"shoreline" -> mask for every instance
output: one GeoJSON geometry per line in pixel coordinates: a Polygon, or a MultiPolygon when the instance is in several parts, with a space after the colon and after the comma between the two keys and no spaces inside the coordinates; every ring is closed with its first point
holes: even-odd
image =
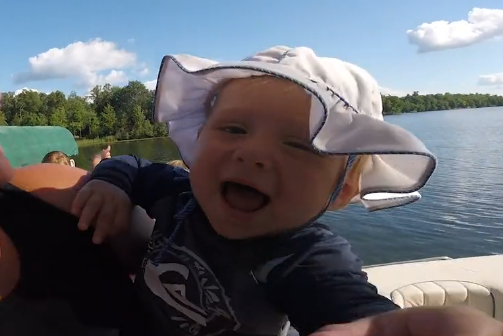
{"type": "Polygon", "coordinates": [[[113,137],[109,137],[93,139],[76,139],[76,142],[79,148],[84,147],[94,146],[98,145],[107,144],[121,143],[125,142],[140,141],[148,140],[165,138],[169,136],[164,136],[162,137],[154,137],[142,138],[134,139],[122,140],[118,140],[113,137]]]}
{"type": "Polygon", "coordinates": [[[499,108],[503,108],[503,105],[495,105],[497,106],[493,106],[473,107],[459,108],[445,109],[439,110],[435,110],[415,111],[417,110],[412,111],[396,113],[384,112],[383,110],[383,116],[395,116],[407,114],[425,113],[430,112],[435,112],[452,111],[473,110],[482,109],[499,108]]]}

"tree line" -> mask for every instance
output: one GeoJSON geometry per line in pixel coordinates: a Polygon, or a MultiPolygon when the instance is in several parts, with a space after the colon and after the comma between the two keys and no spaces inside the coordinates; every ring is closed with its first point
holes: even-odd
{"type": "MultiPolygon", "coordinates": [[[[0,125],[23,126],[38,126],[42,125],[61,126],[67,128],[78,138],[86,138],[90,139],[112,137],[118,140],[138,139],[143,138],[166,136],[167,130],[164,124],[152,122],[152,111],[154,96],[154,92],[138,81],[130,81],[125,87],[118,87],[107,85],[94,87],[88,96],[82,97],[73,92],[67,96],[62,91],[55,91],[47,94],[35,91],[25,90],[18,94],[11,92],[2,94],[2,105],[0,111],[0,125]]],[[[435,94],[421,95],[417,92],[401,97],[387,95],[383,96],[383,107],[385,115],[392,115],[404,113],[443,110],[503,106],[503,96],[480,94],[435,94]]]]}
{"type": "Polygon", "coordinates": [[[21,126],[61,126],[70,130],[76,138],[85,138],[90,139],[112,137],[118,140],[125,140],[164,136],[168,135],[165,124],[153,123],[152,110],[154,98],[154,91],[150,90],[142,83],[138,81],[130,81],[127,86],[121,87],[108,85],[94,87],[88,96],[80,97],[74,91],[67,96],[61,91],[55,91],[47,94],[35,91],[25,90],[16,95],[12,92],[2,94],[2,104],[0,114],[0,125],[21,126]]]}
{"type": "Polygon", "coordinates": [[[411,94],[401,97],[387,95],[382,97],[383,103],[383,110],[385,115],[393,115],[405,113],[447,110],[457,109],[476,108],[503,106],[503,96],[484,94],[453,94],[449,93],[439,94],[431,94],[421,95],[416,91],[411,94]]]}

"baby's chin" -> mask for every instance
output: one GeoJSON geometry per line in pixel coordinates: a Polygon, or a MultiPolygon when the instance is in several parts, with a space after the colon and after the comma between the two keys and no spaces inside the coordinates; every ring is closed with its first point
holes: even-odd
{"type": "MultiPolygon", "coordinates": [[[[217,221],[209,219],[210,224],[214,231],[220,236],[226,239],[235,241],[252,239],[257,238],[265,237],[277,234],[279,232],[276,230],[271,230],[270,227],[259,226],[250,221],[246,224],[234,222],[230,220],[221,221],[217,221]]],[[[264,223],[263,221],[259,221],[263,223],[264,223]]]]}
{"type": "Polygon", "coordinates": [[[241,223],[237,224],[227,220],[225,223],[212,221],[210,219],[210,224],[214,231],[220,236],[226,239],[234,241],[238,241],[261,238],[272,237],[278,236],[295,232],[305,227],[305,224],[301,224],[284,227],[277,227],[272,221],[267,225],[263,225],[267,222],[262,220],[258,221],[261,225],[254,225],[250,223],[246,226],[241,223]]]}
{"type": "Polygon", "coordinates": [[[210,223],[214,231],[220,236],[229,240],[244,240],[249,239],[256,238],[269,234],[266,232],[257,232],[258,230],[241,227],[237,227],[231,223],[221,223],[213,224],[210,220],[210,223]]]}

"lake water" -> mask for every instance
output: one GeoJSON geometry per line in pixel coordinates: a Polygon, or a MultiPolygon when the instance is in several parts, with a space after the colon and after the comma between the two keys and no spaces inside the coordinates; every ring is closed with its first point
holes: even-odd
{"type": "MultiPolygon", "coordinates": [[[[368,264],[438,256],[460,257],[503,253],[503,210],[500,206],[503,196],[503,108],[484,108],[486,109],[428,112],[386,117],[387,121],[401,126],[415,133],[439,159],[439,165],[431,180],[422,192],[423,200],[407,206],[368,214],[361,206],[355,205],[339,212],[325,215],[322,220],[352,243],[354,251],[368,264]]],[[[165,162],[178,157],[177,149],[168,138],[117,143],[112,146],[112,155],[133,154],[155,161],[165,162]]],[[[101,149],[98,145],[80,149],[77,165],[89,169],[91,155],[101,149]]]]}

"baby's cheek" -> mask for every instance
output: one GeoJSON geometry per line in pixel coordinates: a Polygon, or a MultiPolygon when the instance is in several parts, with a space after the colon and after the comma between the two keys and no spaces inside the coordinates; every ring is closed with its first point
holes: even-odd
{"type": "Polygon", "coordinates": [[[295,187],[290,189],[290,190],[285,196],[285,201],[282,207],[282,212],[285,217],[284,223],[288,223],[290,228],[303,225],[305,224],[320,214],[320,212],[324,210],[329,200],[330,194],[327,188],[323,188],[324,190],[310,180],[297,179],[295,187]]]}
{"type": "Polygon", "coordinates": [[[325,171],[312,171],[305,174],[300,178],[296,178],[297,184],[298,193],[302,193],[308,202],[317,204],[322,207],[330,197],[335,188],[337,179],[336,174],[329,174],[325,171]],[[323,205],[318,204],[320,201],[323,205]]]}

